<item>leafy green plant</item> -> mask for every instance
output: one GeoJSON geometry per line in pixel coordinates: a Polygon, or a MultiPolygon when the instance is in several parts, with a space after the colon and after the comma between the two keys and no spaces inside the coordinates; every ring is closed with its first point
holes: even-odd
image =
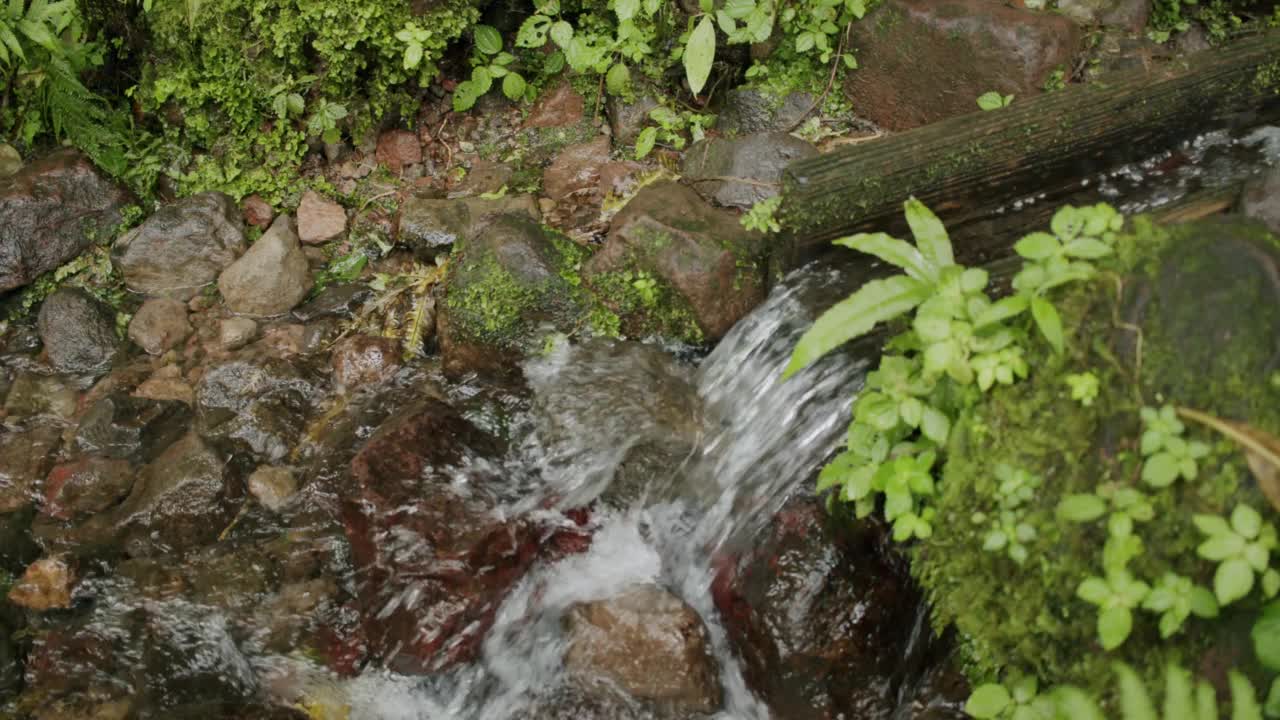
{"type": "Polygon", "coordinates": [[[1009,106],[1014,99],[1014,95],[1003,95],[994,91],[989,91],[978,97],[976,102],[980,109],[987,111],[1000,109],[1009,106]]]}
{"type": "Polygon", "coordinates": [[[1029,555],[1027,546],[1037,538],[1038,533],[1034,525],[1027,521],[1022,511],[1025,505],[1031,501],[1042,482],[1041,478],[1021,469],[1015,469],[1001,463],[994,469],[998,482],[995,491],[998,507],[991,515],[977,513],[970,519],[976,524],[986,524],[990,526],[983,540],[983,551],[1004,553],[1018,565],[1024,564],[1029,555]]]}
{"type": "Polygon", "coordinates": [[[714,121],[714,116],[683,110],[675,110],[665,105],[660,105],[649,112],[649,118],[658,125],[643,128],[637,137],[635,159],[642,159],[650,153],[659,141],[678,150],[684,148],[688,142],[686,132],[694,143],[704,138],[705,131],[714,121]]]}
{"type": "Polygon", "coordinates": [[[966,713],[977,720],[1038,720],[1054,718],[1056,709],[1052,698],[1038,693],[1038,680],[1033,676],[1028,675],[1014,679],[1008,686],[997,683],[990,683],[979,686],[972,692],[964,708],[966,713]]]}
{"type": "Polygon", "coordinates": [[[1097,634],[1101,646],[1108,651],[1121,646],[1131,633],[1133,625],[1133,610],[1140,606],[1150,591],[1150,587],[1144,582],[1135,578],[1125,569],[1108,571],[1105,577],[1092,576],[1081,582],[1077,589],[1077,597],[1098,607],[1097,634]]]}
{"type": "Polygon", "coordinates": [[[508,99],[519,100],[524,98],[528,87],[524,77],[510,67],[516,60],[515,56],[503,50],[503,41],[500,33],[491,26],[482,24],[474,27],[474,51],[471,60],[472,69],[470,79],[457,84],[454,90],[452,104],[455,111],[462,112],[470,109],[478,99],[492,88],[496,79],[502,78],[502,92],[508,99]]]}
{"type": "Polygon", "coordinates": [[[1140,449],[1145,458],[1141,478],[1152,487],[1168,487],[1180,477],[1189,481],[1195,479],[1198,473],[1198,460],[1208,455],[1211,450],[1205,443],[1183,440],[1185,425],[1178,419],[1175,409],[1167,405],[1158,410],[1150,407],[1141,409],[1141,417],[1146,428],[1141,439],[1140,449]]]}
{"type": "Polygon", "coordinates": [[[1189,616],[1193,614],[1200,618],[1211,619],[1219,615],[1219,605],[1212,592],[1205,588],[1197,585],[1190,579],[1173,573],[1165,573],[1143,601],[1143,609],[1160,615],[1159,631],[1162,638],[1169,638],[1180,630],[1189,616]]]}
{"type": "Polygon", "coordinates": [[[1132,535],[1134,522],[1147,522],[1154,518],[1155,512],[1147,497],[1137,490],[1112,483],[1107,483],[1099,486],[1095,492],[1069,495],[1061,500],[1057,508],[1057,515],[1068,522],[1083,523],[1091,522],[1109,513],[1108,530],[1110,536],[1120,538],[1132,535]]]}
{"type": "Polygon", "coordinates": [[[1199,557],[1218,563],[1214,578],[1214,592],[1221,606],[1229,605],[1247,596],[1254,587],[1256,577],[1260,575],[1264,595],[1270,599],[1280,592],[1280,573],[1270,567],[1271,552],[1277,545],[1276,529],[1271,525],[1264,523],[1260,513],[1244,504],[1235,506],[1229,520],[1215,515],[1196,515],[1193,519],[1194,525],[1207,537],[1197,549],[1199,557]]]}
{"type": "Polygon", "coordinates": [[[1064,375],[1064,382],[1068,385],[1071,398],[1079,403],[1084,407],[1090,407],[1097,397],[1100,385],[1098,377],[1092,372],[1075,373],[1064,375]]]}
{"type": "Polygon", "coordinates": [[[777,211],[781,203],[781,196],[775,196],[756,202],[740,219],[740,224],[748,230],[776,233],[781,231],[781,227],[777,219],[777,211]]]}

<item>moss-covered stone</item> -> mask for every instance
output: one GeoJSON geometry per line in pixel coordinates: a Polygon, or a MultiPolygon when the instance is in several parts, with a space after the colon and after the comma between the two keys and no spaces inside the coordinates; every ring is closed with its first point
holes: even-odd
{"type": "Polygon", "coordinates": [[[1176,572],[1210,588],[1215,565],[1195,555],[1203,538],[1190,521],[1195,513],[1226,515],[1239,503],[1248,503],[1274,521],[1278,518],[1260,494],[1237,447],[1206,428],[1188,422],[1189,435],[1213,447],[1194,480],[1157,491],[1139,483],[1140,408],[1168,403],[1190,407],[1280,434],[1280,389],[1270,381],[1280,358],[1280,245],[1257,224],[1235,220],[1201,223],[1164,230],[1140,223],[1138,233],[1123,239],[1121,258],[1093,281],[1073,288],[1056,301],[1067,328],[1067,351],[1059,357],[1038,343],[1028,362],[1034,370],[1027,381],[994,390],[960,418],[953,433],[936,506],[939,518],[934,537],[913,548],[913,571],[934,605],[936,628],[955,627],[961,636],[971,679],[985,682],[1011,670],[1035,674],[1047,682],[1067,682],[1098,689],[1108,681],[1112,661],[1125,660],[1154,678],[1171,659],[1218,680],[1227,668],[1249,669],[1253,658],[1246,633],[1260,602],[1258,593],[1225,609],[1217,621],[1189,618],[1183,632],[1162,641],[1155,614],[1136,610],[1133,634],[1119,650],[1104,653],[1096,639],[1096,608],[1075,597],[1080,581],[1102,573],[1102,549],[1107,537],[1106,521],[1075,525],[1056,520],[1055,509],[1065,494],[1092,492],[1102,482],[1138,487],[1150,495],[1156,518],[1136,527],[1146,549],[1128,567],[1140,579],[1153,584],[1166,572],[1176,572]],[[995,509],[994,468],[1003,463],[1040,474],[1045,480],[1025,517],[1039,532],[1024,566],[982,549],[985,528],[969,521],[974,514],[995,509]],[[1071,399],[1064,375],[1089,371],[1099,377],[1101,390],[1088,408],[1071,399]]]}

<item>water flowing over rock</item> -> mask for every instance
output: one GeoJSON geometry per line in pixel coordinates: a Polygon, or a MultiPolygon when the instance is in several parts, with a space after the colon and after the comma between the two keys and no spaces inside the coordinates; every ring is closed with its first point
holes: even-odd
{"type": "Polygon", "coordinates": [[[40,611],[71,607],[71,593],[75,580],[72,568],[64,559],[53,557],[45,557],[31,564],[9,592],[8,599],[13,604],[32,610],[40,611]]]}
{"type": "Polygon", "coordinates": [[[228,308],[237,313],[259,317],[279,315],[291,310],[306,297],[313,285],[308,262],[302,251],[290,217],[282,214],[268,231],[251,246],[245,254],[225,269],[218,278],[218,285],[228,308]]]}
{"type": "Polygon", "coordinates": [[[111,309],[84,291],[76,288],[62,288],[46,298],[41,307],[38,318],[40,336],[52,366],[60,372],[101,375],[109,369],[118,352],[119,342],[115,332],[115,317],[111,309]]]}
{"type": "Polygon", "coordinates": [[[76,451],[132,460],[140,464],[151,461],[161,452],[185,433],[192,420],[192,412],[187,404],[177,401],[152,400],[130,396],[121,392],[112,394],[93,403],[84,413],[76,430],[73,444],[76,451]]]}
{"type": "Polygon", "coordinates": [[[858,49],[859,70],[849,74],[844,87],[847,98],[862,116],[887,129],[898,131],[977,111],[976,98],[990,90],[1023,98],[1039,92],[1044,80],[1057,67],[1069,68],[1074,54],[1079,48],[1082,33],[1073,22],[1059,15],[1016,8],[984,0],[888,0],[851,27],[850,46],[858,49]]]}
{"type": "Polygon", "coordinates": [[[392,376],[402,365],[402,348],[394,338],[354,335],[343,340],[336,345],[331,359],[334,383],[342,390],[352,390],[383,381],[392,376]]]}
{"type": "Polygon", "coordinates": [[[815,156],[819,153],[812,144],[784,132],[748,135],[734,140],[715,138],[703,140],[690,147],[685,157],[682,174],[702,196],[720,205],[745,209],[762,200],[776,196],[780,193],[783,169],[791,162],[815,156]]]}
{"type": "Polygon", "coordinates": [[[29,508],[34,501],[36,487],[50,469],[61,440],[61,431],[58,426],[42,423],[36,423],[25,427],[7,429],[0,433],[0,513],[11,513],[29,508]]]}
{"type": "Polygon", "coordinates": [[[26,166],[7,178],[0,176],[0,292],[27,285],[42,274],[51,271],[85,251],[95,238],[101,240],[110,235],[122,220],[121,209],[132,201],[132,196],[124,188],[110,180],[79,152],[62,149],[26,166]]]}
{"type": "Polygon", "coordinates": [[[249,349],[239,356],[206,370],[196,389],[198,426],[202,435],[239,451],[248,452],[264,462],[275,462],[285,457],[301,436],[308,416],[322,395],[319,385],[305,366],[281,359],[269,357],[249,349]]]}
{"type": "Polygon", "coordinates": [[[185,303],[171,298],[152,298],[143,303],[130,322],[128,330],[129,338],[150,355],[159,355],[176,346],[188,337],[192,331],[185,303]]]}
{"type": "Polygon", "coordinates": [[[223,193],[205,192],[185,198],[161,208],[140,225],[117,240],[112,249],[112,259],[130,289],[141,294],[188,299],[203,287],[216,280],[222,270],[236,260],[245,248],[242,216],[234,201],[223,193]]]}
{"type": "Polygon", "coordinates": [[[66,520],[79,519],[107,510],[125,498],[133,487],[135,476],[134,465],[127,460],[97,455],[89,455],[73,461],[55,466],[44,481],[41,513],[54,518],[66,520]]]}
{"type": "Polygon", "coordinates": [[[224,502],[226,459],[194,433],[189,433],[168,448],[142,470],[129,496],[112,514],[111,520],[125,532],[125,546],[133,556],[146,556],[186,550],[206,544],[216,539],[232,517],[229,505],[224,502]]]}
{"type": "Polygon", "coordinates": [[[611,309],[643,330],[648,328],[670,337],[685,338],[696,334],[710,341],[717,340],[764,298],[764,250],[761,237],[743,229],[733,213],[709,207],[693,190],[674,182],[659,182],[643,188],[614,218],[605,246],[583,266],[583,279],[611,309]],[[631,289],[638,273],[648,273],[658,284],[653,289],[656,296],[668,287],[676,297],[649,303],[631,289]],[[689,329],[683,319],[658,306],[666,304],[674,308],[684,305],[695,327],[689,329]]]}

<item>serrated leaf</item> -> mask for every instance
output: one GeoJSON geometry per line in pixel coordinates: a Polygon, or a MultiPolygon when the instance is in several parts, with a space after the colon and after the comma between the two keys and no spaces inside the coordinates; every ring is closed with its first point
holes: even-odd
{"type": "Polygon", "coordinates": [[[1080,237],[1066,244],[1063,249],[1068,256],[1085,259],[1097,259],[1111,255],[1113,251],[1109,245],[1098,239],[1086,237],[1080,237]]]}
{"type": "Polygon", "coordinates": [[[708,79],[715,58],[716,44],[715,27],[709,14],[701,19],[690,35],[684,52],[683,61],[690,90],[695,95],[700,94],[708,79]]]}
{"type": "Polygon", "coordinates": [[[502,87],[504,95],[510,100],[517,101],[523,98],[527,87],[527,83],[519,73],[510,72],[504,77],[502,87]]]}
{"type": "Polygon", "coordinates": [[[1003,97],[999,92],[990,91],[983,94],[977,98],[977,104],[982,110],[987,111],[999,109],[1005,106],[1003,97]]]}
{"type": "Polygon", "coordinates": [[[974,327],[979,330],[1019,315],[1027,310],[1029,303],[1026,297],[1021,295],[1013,295],[1001,299],[986,307],[974,321],[974,327]]]}
{"type": "Polygon", "coordinates": [[[635,17],[640,7],[640,0],[615,0],[614,5],[614,9],[619,21],[624,22],[631,20],[635,17]]]}
{"type": "Polygon", "coordinates": [[[929,297],[931,289],[929,285],[903,275],[868,282],[852,295],[822,314],[800,339],[784,372],[784,377],[789,377],[843,343],[868,333],[879,323],[893,319],[913,309],[929,297]]]}
{"type": "Polygon", "coordinates": [[[558,21],[550,26],[549,35],[553,43],[562,48],[567,48],[573,39],[575,34],[572,25],[565,21],[558,21]]]}
{"type": "Polygon", "coordinates": [[[1046,259],[1055,255],[1061,250],[1061,244],[1057,237],[1051,234],[1042,232],[1034,232],[1023,237],[1015,243],[1014,250],[1020,256],[1029,260],[1038,261],[1046,259]]]}

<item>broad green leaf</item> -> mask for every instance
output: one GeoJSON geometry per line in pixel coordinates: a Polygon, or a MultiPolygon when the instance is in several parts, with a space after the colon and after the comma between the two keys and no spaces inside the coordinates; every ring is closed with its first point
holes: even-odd
{"type": "Polygon", "coordinates": [[[657,128],[653,127],[646,127],[638,135],[635,148],[635,155],[636,159],[642,159],[651,152],[655,144],[657,136],[657,128]]]}
{"type": "Polygon", "coordinates": [[[631,20],[635,17],[640,7],[640,0],[615,0],[614,5],[614,9],[619,21],[624,22],[631,20]]]}
{"type": "Polygon", "coordinates": [[[814,47],[815,43],[815,35],[811,32],[804,32],[797,36],[795,42],[796,51],[802,53],[806,52],[814,47]]]}
{"type": "Polygon", "coordinates": [[[1109,651],[1121,646],[1132,632],[1132,613],[1128,607],[1111,607],[1102,609],[1098,616],[1097,627],[1099,641],[1104,649],[1109,651]]]}
{"type": "Polygon", "coordinates": [[[1026,311],[1029,305],[1026,295],[1013,295],[1002,299],[988,306],[974,321],[974,327],[979,330],[1016,316],[1026,311]]]}
{"type": "Polygon", "coordinates": [[[1025,236],[1015,243],[1014,248],[1016,253],[1023,258],[1035,261],[1044,260],[1057,254],[1062,246],[1057,237],[1051,234],[1042,232],[1035,232],[1025,236]]]}
{"type": "Polygon", "coordinates": [[[458,112],[464,112],[472,107],[483,92],[479,91],[475,83],[469,80],[457,84],[454,90],[452,101],[453,109],[458,112]]]}
{"type": "Polygon", "coordinates": [[[1058,504],[1057,511],[1059,516],[1071,522],[1090,522],[1102,516],[1106,511],[1107,507],[1105,501],[1093,494],[1075,494],[1066,497],[1058,504]]]}
{"type": "Polygon", "coordinates": [[[1201,557],[1216,562],[1240,555],[1245,550],[1245,540],[1232,532],[1231,534],[1213,536],[1204,541],[1197,549],[1197,554],[1201,557]]]}
{"type": "Polygon", "coordinates": [[[1110,245],[1098,239],[1086,237],[1080,237],[1064,245],[1064,251],[1068,256],[1086,259],[1097,259],[1111,255],[1113,251],[1110,245]]]}
{"type": "Polygon", "coordinates": [[[1280,718],[1280,676],[1273,680],[1264,705],[1264,713],[1267,718],[1280,718]]]}
{"type": "Polygon", "coordinates": [[[516,45],[525,48],[536,48],[541,47],[545,44],[548,32],[552,24],[552,20],[544,15],[533,15],[524,21],[517,33],[516,45]]]}
{"type": "Polygon", "coordinates": [[[486,66],[479,66],[472,69],[471,80],[474,86],[474,90],[477,98],[488,92],[492,86],[493,77],[486,66]]]}
{"type": "Polygon", "coordinates": [[[415,68],[420,64],[424,54],[424,49],[422,45],[413,41],[406,47],[404,58],[404,69],[411,69],[415,68]]]}
{"type": "Polygon", "coordinates": [[[921,430],[924,436],[940,447],[945,445],[948,437],[951,425],[950,419],[946,415],[930,406],[925,406],[921,424],[921,430]]]}
{"type": "Polygon", "coordinates": [[[550,28],[549,35],[553,43],[561,48],[568,48],[575,35],[574,30],[571,24],[565,21],[556,21],[550,28]]]}
{"type": "Polygon", "coordinates": [[[1195,700],[1197,712],[1197,716],[1199,720],[1207,719],[1211,720],[1215,720],[1219,717],[1217,707],[1217,699],[1216,692],[1210,684],[1201,680],[1196,685],[1196,696],[1195,700]]]}
{"type": "Polygon", "coordinates": [[[1195,515],[1193,518],[1193,524],[1203,533],[1210,536],[1230,534],[1233,532],[1225,519],[1219,516],[1213,515],[1195,515]]]}
{"type": "Polygon", "coordinates": [[[784,378],[789,377],[843,343],[868,333],[879,323],[893,319],[909,311],[927,299],[931,289],[929,285],[905,276],[894,277],[868,282],[852,295],[822,314],[800,339],[784,372],[784,378]]]}
{"type": "Polygon", "coordinates": [[[1062,241],[1067,242],[1078,236],[1083,228],[1087,220],[1085,214],[1073,206],[1068,205],[1060,208],[1055,214],[1051,221],[1051,229],[1062,241]]]}
{"type": "Polygon", "coordinates": [[[494,55],[501,51],[502,45],[502,40],[501,35],[496,28],[484,24],[475,26],[474,34],[476,47],[483,53],[487,55],[494,55]]]}
{"type": "Polygon", "coordinates": [[[1220,611],[1217,601],[1212,592],[1203,587],[1197,586],[1192,589],[1190,599],[1190,611],[1198,617],[1209,619],[1217,617],[1220,611]]]}
{"type": "Polygon", "coordinates": [[[1180,470],[1177,458],[1170,453],[1160,452],[1150,457],[1144,462],[1141,475],[1142,480],[1153,487],[1161,488],[1168,487],[1179,477],[1180,470]]]}
{"type": "Polygon", "coordinates": [[[906,218],[911,229],[917,247],[927,262],[934,267],[940,268],[955,265],[952,246],[945,227],[932,211],[920,201],[912,197],[904,203],[906,218]]]}
{"type": "Polygon", "coordinates": [[[1261,664],[1274,672],[1280,672],[1280,603],[1274,602],[1263,608],[1260,616],[1255,622],[1251,631],[1251,636],[1256,655],[1261,664]]]}
{"type": "Polygon", "coordinates": [[[1236,558],[1224,561],[1218,567],[1214,577],[1214,591],[1220,606],[1226,606],[1248,595],[1254,584],[1254,571],[1245,560],[1236,558]]]}
{"type": "Polygon", "coordinates": [[[1045,338],[1057,354],[1064,353],[1064,338],[1061,320],[1055,307],[1046,299],[1039,297],[1034,297],[1031,301],[1031,311],[1037,326],[1045,338]]]}
{"type": "Polygon", "coordinates": [[[1231,720],[1263,720],[1262,711],[1258,704],[1255,690],[1247,678],[1235,670],[1228,673],[1228,683],[1231,689],[1232,707],[1231,720]]]}
{"type": "Polygon", "coordinates": [[[999,717],[1012,702],[1012,698],[1007,690],[999,684],[991,683],[977,687],[971,694],[964,708],[965,712],[977,720],[991,720],[999,717]]]}
{"type": "Polygon", "coordinates": [[[60,49],[55,38],[44,24],[24,18],[16,24],[17,29],[30,40],[55,54],[60,54],[60,49]]]}
{"type": "Polygon", "coordinates": [[[1060,713],[1055,718],[1068,718],[1072,720],[1106,720],[1096,700],[1079,688],[1069,687],[1054,688],[1053,695],[1054,704],[1060,713]]]}
{"type": "Polygon", "coordinates": [[[694,96],[700,94],[709,77],[715,55],[716,45],[715,27],[710,16],[704,16],[699,22],[690,35],[683,57],[687,81],[694,96]]]}
{"type": "Polygon", "coordinates": [[[854,249],[874,256],[905,271],[909,276],[922,281],[937,282],[939,268],[926,260],[918,249],[906,242],[883,233],[864,233],[834,240],[834,244],[854,249]]]}
{"type": "Polygon", "coordinates": [[[504,77],[502,87],[504,95],[510,100],[517,101],[523,98],[527,87],[527,83],[519,73],[511,72],[504,77]]]}
{"type": "Polygon", "coordinates": [[[1005,106],[1002,95],[994,91],[990,91],[983,94],[977,98],[977,104],[982,110],[987,111],[999,109],[1005,106]]]}
{"type": "Polygon", "coordinates": [[[606,76],[606,86],[609,92],[614,95],[620,95],[626,91],[630,84],[631,78],[629,68],[625,63],[617,62],[610,69],[606,76]]]}
{"type": "Polygon", "coordinates": [[[1262,527],[1262,516],[1250,506],[1242,504],[1236,506],[1232,513],[1230,521],[1233,529],[1237,533],[1245,538],[1252,539],[1257,537],[1262,527]]]}
{"type": "Polygon", "coordinates": [[[1194,711],[1193,698],[1193,687],[1191,682],[1190,673],[1174,664],[1170,664],[1166,670],[1164,703],[1163,701],[1164,716],[1163,720],[1198,720],[1194,711]]]}
{"type": "Polygon", "coordinates": [[[1110,587],[1103,579],[1096,577],[1090,577],[1081,582],[1077,589],[1077,596],[1091,604],[1100,606],[1107,602],[1110,597],[1112,592],[1110,587]]]}
{"type": "Polygon", "coordinates": [[[1117,662],[1114,669],[1118,679],[1121,714],[1127,720],[1159,720],[1156,710],[1145,686],[1140,678],[1129,666],[1117,662]]]}

